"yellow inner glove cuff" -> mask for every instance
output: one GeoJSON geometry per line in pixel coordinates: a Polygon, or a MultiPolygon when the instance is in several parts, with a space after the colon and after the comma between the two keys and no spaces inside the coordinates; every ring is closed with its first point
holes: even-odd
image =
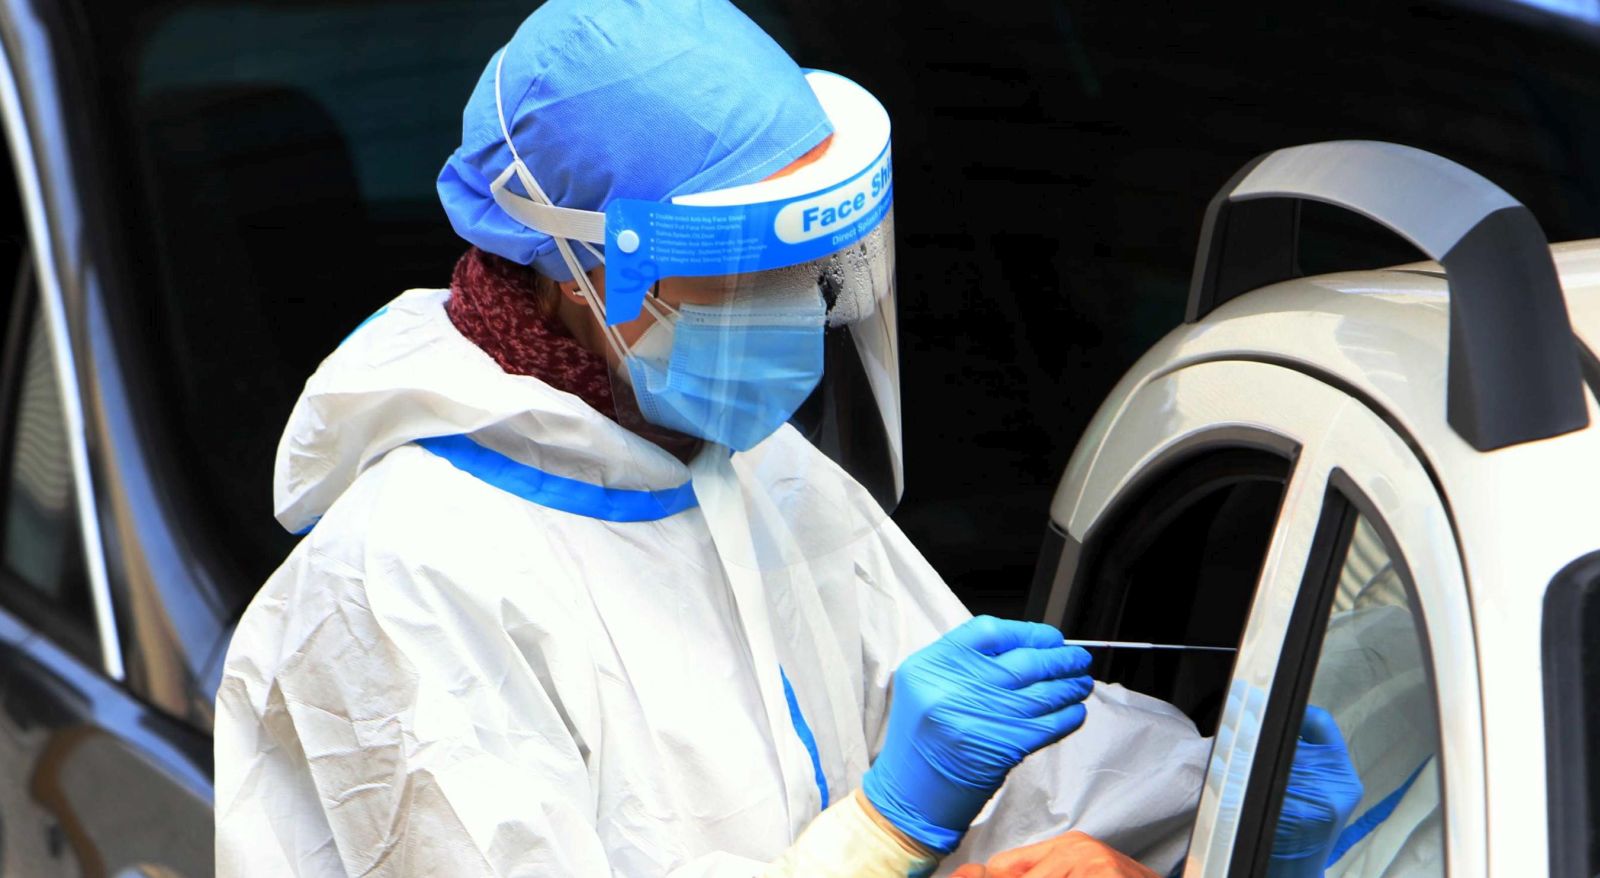
{"type": "Polygon", "coordinates": [[[937,858],[925,852],[912,850],[889,830],[873,821],[857,792],[841,799],[813,820],[784,855],[761,873],[761,878],[915,878],[931,875],[938,863],[937,858]]]}

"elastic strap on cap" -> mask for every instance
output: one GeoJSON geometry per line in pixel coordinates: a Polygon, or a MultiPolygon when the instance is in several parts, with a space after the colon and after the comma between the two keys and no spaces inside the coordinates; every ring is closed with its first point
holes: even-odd
{"type": "Polygon", "coordinates": [[[559,244],[562,238],[578,239],[589,252],[603,263],[605,256],[589,244],[605,242],[605,214],[597,212],[557,206],[549,198],[522,160],[510,135],[503,107],[501,80],[506,48],[502,48],[496,61],[495,96],[497,115],[503,138],[514,160],[491,185],[491,193],[496,204],[525,226],[552,236],[559,244]],[[506,190],[505,186],[513,172],[517,174],[531,198],[518,196],[506,190]]]}
{"type": "MultiPolygon", "coordinates": [[[[507,167],[491,186],[492,199],[505,212],[524,226],[555,237],[577,240],[586,244],[603,244],[605,240],[605,214],[597,212],[563,207],[518,196],[504,188],[513,174],[521,176],[527,171],[520,159],[507,167]]],[[[603,256],[590,246],[589,251],[603,261],[603,256]]],[[[524,181],[532,178],[530,172],[524,181]]]]}
{"type": "Polygon", "coordinates": [[[604,243],[604,215],[554,205],[520,157],[510,136],[503,108],[501,79],[506,51],[503,47],[496,62],[495,87],[496,110],[503,138],[514,160],[490,187],[495,202],[512,217],[530,228],[550,234],[564,263],[573,277],[591,313],[595,315],[609,344],[620,361],[628,356],[628,348],[618,332],[605,318],[604,305],[572,250],[569,239],[575,239],[603,265],[605,258],[590,243],[604,243]],[[504,190],[512,172],[517,174],[531,198],[523,198],[504,190]],[[531,219],[545,218],[554,221],[552,230],[543,228],[523,216],[526,211],[531,219]]]}

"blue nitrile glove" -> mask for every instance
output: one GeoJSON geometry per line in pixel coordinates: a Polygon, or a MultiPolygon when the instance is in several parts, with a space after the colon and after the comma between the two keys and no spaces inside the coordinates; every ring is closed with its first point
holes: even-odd
{"type": "Polygon", "coordinates": [[[1086,718],[1082,702],[1094,684],[1084,673],[1092,660],[1082,648],[1064,646],[1061,633],[1052,626],[981,616],[968,621],[903,661],[893,676],[893,694],[884,746],[864,777],[864,793],[875,808],[907,837],[940,854],[953,851],[975,816],[1022,758],[1076,730],[1086,718]]]}
{"type": "Polygon", "coordinates": [[[1320,707],[1308,706],[1300,730],[1300,735],[1276,830],[1268,871],[1269,878],[1304,878],[1322,875],[1328,858],[1342,830],[1363,796],[1363,786],[1351,763],[1344,741],[1332,716],[1320,707]]]}

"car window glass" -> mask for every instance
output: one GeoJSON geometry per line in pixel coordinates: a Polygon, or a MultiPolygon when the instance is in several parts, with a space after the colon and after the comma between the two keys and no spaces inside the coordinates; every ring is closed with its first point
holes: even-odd
{"type": "Polygon", "coordinates": [[[1290,725],[1301,732],[1281,811],[1270,825],[1276,825],[1275,856],[1285,854],[1285,844],[1309,845],[1313,837],[1333,840],[1325,863],[1327,876],[1443,876],[1444,858],[1436,700],[1428,671],[1414,603],[1400,565],[1371,520],[1354,514],[1345,549],[1336,559],[1335,592],[1322,635],[1305,713],[1290,725]],[[1326,816],[1338,812],[1346,819],[1335,834],[1326,816]],[[1340,747],[1348,757],[1348,769],[1341,769],[1340,747]],[[1359,789],[1350,784],[1350,771],[1359,779],[1359,789]],[[1330,716],[1336,730],[1324,723],[1330,716]]]}
{"type": "Polygon", "coordinates": [[[20,321],[12,333],[12,405],[5,459],[3,532],[0,536],[0,554],[5,568],[4,602],[69,649],[89,660],[95,660],[95,625],[85,565],[52,343],[27,263],[19,271],[14,321],[20,321]]]}

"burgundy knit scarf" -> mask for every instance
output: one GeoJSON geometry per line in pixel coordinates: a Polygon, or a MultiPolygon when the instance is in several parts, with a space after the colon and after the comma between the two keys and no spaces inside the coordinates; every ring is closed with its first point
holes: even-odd
{"type": "Polygon", "coordinates": [[[599,412],[686,462],[699,447],[700,440],[645,422],[633,406],[614,406],[610,371],[604,357],[587,349],[575,339],[554,313],[544,314],[538,302],[532,269],[473,247],[461,257],[454,269],[445,313],[459,332],[485,352],[507,373],[534,377],[555,388],[576,395],[599,412]]]}
{"type": "Polygon", "coordinates": [[[538,378],[553,387],[575,394],[598,411],[615,419],[609,370],[603,357],[584,348],[553,313],[545,315],[537,303],[532,269],[472,247],[457,261],[445,310],[456,329],[486,353],[507,373],[538,378]]]}

